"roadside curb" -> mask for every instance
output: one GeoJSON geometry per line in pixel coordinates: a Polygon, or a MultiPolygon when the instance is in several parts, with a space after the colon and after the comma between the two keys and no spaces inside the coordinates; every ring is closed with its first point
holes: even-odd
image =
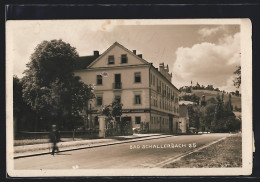
{"type": "MultiPolygon", "coordinates": [[[[138,141],[143,141],[155,139],[159,139],[164,138],[173,137],[173,135],[160,135],[162,136],[157,136],[145,137],[138,139],[139,138],[132,139],[121,141],[108,143],[98,144],[90,146],[81,147],[77,148],[67,149],[59,151],[59,153],[71,151],[86,149],[90,148],[94,148],[108,146],[120,144],[130,143],[138,141]]],[[[43,153],[39,153],[23,155],[12,157],[15,159],[30,157],[44,155],[51,154],[51,152],[41,152],[43,153]]]]}

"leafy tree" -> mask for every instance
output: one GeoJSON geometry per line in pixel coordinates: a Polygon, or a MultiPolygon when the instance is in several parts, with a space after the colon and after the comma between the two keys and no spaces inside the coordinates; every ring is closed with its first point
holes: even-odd
{"type": "MultiPolygon", "coordinates": [[[[43,127],[50,125],[52,123],[58,124],[62,129],[70,129],[76,126],[72,120],[79,117],[80,113],[86,105],[87,100],[92,99],[95,95],[91,92],[92,88],[79,81],[80,78],[74,77],[73,70],[74,64],[78,57],[78,54],[75,48],[66,43],[61,40],[52,40],[50,41],[44,41],[37,46],[34,52],[31,56],[31,60],[27,65],[27,70],[25,70],[25,76],[23,79],[24,83],[23,88],[23,97],[28,105],[36,112],[38,117],[36,119],[42,118],[45,123],[43,127]]],[[[34,130],[38,130],[37,126],[34,130]]]]}
{"type": "Polygon", "coordinates": [[[195,106],[189,105],[188,108],[189,119],[190,127],[192,127],[196,128],[196,131],[197,133],[200,127],[200,114],[201,114],[198,106],[195,106]]]}
{"type": "Polygon", "coordinates": [[[209,98],[207,101],[207,103],[212,104],[217,104],[217,102],[215,98],[213,97],[209,98]]]}
{"type": "Polygon", "coordinates": [[[118,103],[118,100],[114,100],[112,103],[112,115],[114,118],[119,117],[122,115],[122,109],[123,103],[122,105],[119,101],[118,103]]]}
{"type": "Polygon", "coordinates": [[[238,66],[235,72],[234,71],[235,77],[233,81],[234,85],[235,86],[237,87],[235,88],[239,88],[241,84],[241,66],[238,66]]]}
{"type": "Polygon", "coordinates": [[[205,115],[204,121],[205,119],[205,124],[206,130],[207,132],[211,130],[211,126],[212,118],[214,118],[215,105],[213,104],[208,104],[205,108],[205,113],[204,117],[205,115]]]}
{"type": "Polygon", "coordinates": [[[17,132],[24,130],[28,130],[31,131],[34,123],[33,122],[33,118],[35,114],[26,103],[23,98],[22,96],[23,84],[23,80],[18,78],[16,75],[13,78],[13,107],[14,125],[14,131],[15,137],[17,136],[17,132]]]}
{"type": "Polygon", "coordinates": [[[106,106],[102,109],[101,114],[105,115],[106,117],[106,125],[108,129],[112,129],[110,128],[113,127],[111,122],[112,120],[116,121],[116,130],[118,130],[118,126],[117,128],[118,124],[121,130],[121,132],[124,124],[124,123],[120,121],[120,118],[119,118],[122,114],[122,106],[124,105],[117,101],[119,100],[114,100],[112,103],[112,104],[106,106]]]}

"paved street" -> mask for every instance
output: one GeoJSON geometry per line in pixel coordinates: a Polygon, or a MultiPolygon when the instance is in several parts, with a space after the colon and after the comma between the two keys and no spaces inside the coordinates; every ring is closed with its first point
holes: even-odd
{"type": "Polygon", "coordinates": [[[205,134],[201,135],[174,136],[166,138],[120,144],[115,145],[71,151],[59,153],[59,154],[54,156],[50,155],[44,155],[25,158],[15,159],[14,164],[15,169],[70,169],[74,168],[85,169],[96,169],[119,168],[135,168],[156,167],[156,165],[170,158],[177,157],[188,151],[194,150],[196,144],[196,148],[210,143],[224,137],[228,136],[230,134],[205,134]]]}

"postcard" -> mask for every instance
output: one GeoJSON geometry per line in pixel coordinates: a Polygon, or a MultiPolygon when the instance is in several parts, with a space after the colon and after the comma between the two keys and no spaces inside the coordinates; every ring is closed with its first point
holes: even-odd
{"type": "Polygon", "coordinates": [[[199,176],[250,175],[252,171],[253,140],[252,117],[252,26],[249,19],[104,19],[100,20],[6,20],[6,124],[7,138],[6,155],[7,174],[12,177],[50,177],[99,176],[199,176]]]}

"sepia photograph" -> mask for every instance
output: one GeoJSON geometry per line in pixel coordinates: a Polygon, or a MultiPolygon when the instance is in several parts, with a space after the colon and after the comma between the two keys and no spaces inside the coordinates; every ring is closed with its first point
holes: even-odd
{"type": "Polygon", "coordinates": [[[171,176],[250,175],[252,171],[253,138],[252,125],[252,59],[251,24],[249,19],[105,19],[101,20],[10,20],[6,22],[6,69],[7,107],[6,111],[7,153],[7,174],[13,177],[89,176],[171,176]]]}

